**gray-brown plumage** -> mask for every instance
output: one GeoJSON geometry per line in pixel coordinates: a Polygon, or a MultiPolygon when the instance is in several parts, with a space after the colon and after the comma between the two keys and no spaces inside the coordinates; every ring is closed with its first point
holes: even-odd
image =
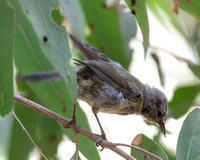
{"type": "Polygon", "coordinates": [[[168,114],[168,104],[166,96],[159,90],[155,88],[151,88],[149,85],[145,84],[145,85],[138,79],[125,70],[120,64],[115,62],[111,60],[98,50],[88,44],[84,43],[73,36],[71,34],[70,37],[75,45],[76,45],[87,59],[86,61],[74,60],[82,65],[77,72],[78,82],[78,98],[86,102],[91,106],[94,113],[97,118],[97,112],[102,112],[107,113],[123,115],[128,115],[132,114],[141,115],[146,118],[146,120],[151,122],[156,123],[160,126],[164,136],[166,133],[164,124],[168,114]]]}

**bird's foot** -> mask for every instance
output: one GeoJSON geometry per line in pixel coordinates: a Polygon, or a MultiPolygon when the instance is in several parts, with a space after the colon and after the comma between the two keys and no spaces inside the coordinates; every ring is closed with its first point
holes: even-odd
{"type": "MultiPolygon", "coordinates": [[[[95,135],[99,136],[99,137],[96,142],[96,145],[97,147],[100,146],[101,141],[103,140],[107,140],[105,133],[104,132],[100,135],[96,135],[98,134],[95,135]]],[[[102,147],[99,151],[104,151],[102,150],[106,147],[102,147]]]]}

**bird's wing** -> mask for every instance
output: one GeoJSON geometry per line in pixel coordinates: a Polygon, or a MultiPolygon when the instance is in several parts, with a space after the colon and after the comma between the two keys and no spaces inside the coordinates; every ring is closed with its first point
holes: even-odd
{"type": "Polygon", "coordinates": [[[76,61],[87,66],[89,68],[100,78],[105,81],[110,85],[114,87],[120,92],[127,98],[135,103],[142,99],[143,93],[141,87],[142,83],[136,78],[129,73],[122,67],[119,64],[112,61],[111,62],[107,62],[100,60],[87,60],[83,61],[75,59],[74,60],[76,61]],[[130,80],[131,77],[131,82],[130,80]]]}

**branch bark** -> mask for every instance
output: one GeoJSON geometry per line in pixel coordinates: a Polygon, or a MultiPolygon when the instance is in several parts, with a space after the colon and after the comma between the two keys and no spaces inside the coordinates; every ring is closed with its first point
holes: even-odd
{"type": "MultiPolygon", "coordinates": [[[[96,135],[90,132],[83,128],[79,125],[75,123],[71,124],[70,124],[68,119],[48,109],[43,106],[36,103],[30,100],[16,94],[15,93],[13,97],[15,101],[24,105],[41,113],[61,123],[65,126],[66,126],[67,124],[68,128],[72,129],[77,133],[81,134],[86,137],[95,142],[99,139],[99,136],[96,135]]],[[[111,150],[119,155],[124,158],[128,160],[136,160],[136,159],[119,148],[116,146],[120,144],[109,142],[106,140],[102,139],[100,142],[100,144],[103,148],[107,148],[111,150]]],[[[150,155],[151,156],[159,160],[161,160],[161,158],[147,151],[135,146],[140,151],[150,155]]],[[[124,144],[123,146],[129,146],[134,148],[134,146],[126,145],[124,144]]],[[[122,144],[119,145],[121,145],[122,147],[122,144]]]]}

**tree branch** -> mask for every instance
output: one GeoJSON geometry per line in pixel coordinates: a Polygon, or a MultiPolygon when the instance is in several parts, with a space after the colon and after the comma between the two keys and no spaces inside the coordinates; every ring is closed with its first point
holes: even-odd
{"type": "MultiPolygon", "coordinates": [[[[70,124],[68,119],[63,117],[60,115],[34,102],[16,94],[13,95],[15,101],[24,105],[41,113],[61,123],[65,126],[66,124],[68,127],[68,128],[72,129],[78,133],[79,133],[84,136],[95,142],[99,139],[99,136],[96,135],[86,130],[76,123],[70,124]]],[[[136,159],[119,148],[115,146],[119,145],[120,144],[110,142],[104,139],[102,139],[100,143],[101,146],[105,148],[107,148],[113,151],[124,158],[128,160],[136,160],[136,159]]],[[[160,160],[161,158],[145,150],[141,149],[138,149],[141,151],[152,156],[157,159],[160,160]]],[[[125,145],[123,146],[127,146],[129,145],[125,145]]]]}

